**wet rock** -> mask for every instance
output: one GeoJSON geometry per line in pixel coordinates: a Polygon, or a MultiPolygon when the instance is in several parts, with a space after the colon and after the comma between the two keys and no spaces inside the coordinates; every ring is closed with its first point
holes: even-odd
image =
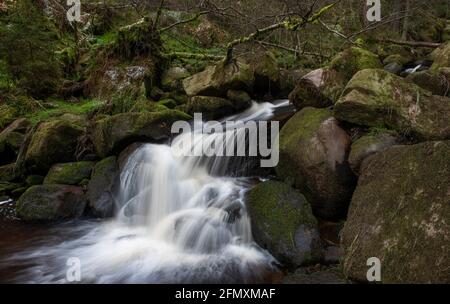
{"type": "Polygon", "coordinates": [[[322,253],[322,247],[317,226],[317,221],[312,214],[311,208],[305,198],[300,192],[281,182],[273,181],[266,181],[256,186],[248,193],[247,204],[252,222],[252,228],[254,237],[256,241],[261,247],[265,248],[280,262],[289,267],[297,267],[301,265],[308,264],[320,260],[322,253]]]}
{"type": "Polygon", "coordinates": [[[209,120],[214,119],[218,119],[228,115],[230,115],[245,109],[251,105],[250,101],[233,101],[226,99],[218,97],[206,96],[195,96],[191,97],[188,103],[177,108],[189,114],[190,115],[194,115],[194,113],[203,113],[203,119],[209,120]]]}
{"type": "Polygon", "coordinates": [[[92,131],[92,141],[99,156],[105,157],[119,151],[133,142],[143,140],[158,141],[170,138],[171,125],[176,121],[181,120],[190,120],[190,116],[182,112],[174,110],[167,110],[159,112],[124,113],[104,118],[95,122],[92,131]]]}
{"type": "Polygon", "coordinates": [[[396,62],[392,62],[384,66],[384,70],[391,73],[398,75],[400,75],[404,67],[396,62]]]}
{"type": "Polygon", "coordinates": [[[243,90],[248,92],[252,91],[254,80],[253,72],[249,66],[241,61],[237,61],[227,64],[221,62],[214,66],[209,66],[203,71],[183,80],[183,86],[186,93],[190,96],[202,95],[211,96],[225,96],[228,90],[232,89],[237,90],[243,90]]]}
{"type": "Polygon", "coordinates": [[[80,217],[83,213],[86,205],[86,200],[82,188],[73,186],[61,185],[38,185],[30,188],[23,194],[17,202],[16,210],[18,217],[26,221],[50,221],[68,219],[80,217]]]}
{"type": "Polygon", "coordinates": [[[318,108],[324,108],[332,105],[339,97],[345,85],[343,78],[335,70],[322,68],[310,72],[301,78],[294,89],[289,95],[290,102],[298,109],[310,106],[318,108]]]}
{"type": "Polygon", "coordinates": [[[450,250],[450,225],[449,221],[450,207],[449,201],[450,185],[450,141],[436,141],[407,146],[395,146],[367,158],[363,163],[358,185],[352,198],[347,221],[342,232],[342,244],[345,250],[345,258],[342,265],[347,278],[358,281],[366,281],[367,259],[371,257],[380,258],[382,268],[381,277],[383,283],[450,283],[450,277],[448,271],[450,264],[448,257],[450,250]]]}
{"type": "Polygon", "coordinates": [[[113,215],[114,209],[114,188],[119,176],[117,159],[114,155],[98,162],[95,166],[92,172],[91,179],[89,182],[86,196],[90,207],[94,215],[100,217],[109,217],[113,215]]]}
{"type": "Polygon", "coordinates": [[[315,215],[324,219],[336,219],[345,216],[354,186],[355,180],[347,161],[350,145],[350,137],[339,125],[336,119],[332,117],[331,111],[324,109],[308,108],[303,109],[292,117],[285,125],[280,132],[279,142],[280,148],[279,164],[276,168],[277,175],[300,190],[308,199],[312,206],[315,215]]]}
{"type": "Polygon", "coordinates": [[[447,119],[450,115],[450,98],[434,96],[429,92],[397,76],[382,70],[368,69],[357,73],[348,84],[342,96],[334,106],[334,116],[340,120],[360,125],[372,127],[384,127],[395,130],[400,134],[413,136],[422,140],[450,138],[450,126],[447,119]]]}
{"type": "Polygon", "coordinates": [[[254,76],[254,83],[253,90],[256,95],[261,96],[268,94],[271,96],[275,96],[279,93],[280,89],[280,69],[273,53],[267,51],[265,52],[252,53],[249,57],[246,58],[247,65],[248,64],[253,72],[254,76]]]}
{"type": "Polygon", "coordinates": [[[46,174],[52,164],[60,162],[69,162],[74,160],[74,156],[77,146],[78,138],[83,132],[83,128],[78,125],[67,121],[59,120],[54,120],[47,122],[41,123],[32,134],[31,139],[24,152],[22,160],[19,156],[18,162],[23,163],[26,171],[30,173],[35,173],[46,174]]]}
{"type": "Polygon", "coordinates": [[[349,157],[349,163],[352,170],[355,174],[359,175],[359,171],[361,164],[365,158],[373,154],[377,153],[386,149],[394,145],[399,143],[398,139],[390,132],[380,132],[376,133],[371,133],[364,135],[352,143],[351,150],[349,157]]]}
{"type": "Polygon", "coordinates": [[[77,162],[58,164],[53,165],[49,171],[43,182],[45,184],[59,184],[74,185],[78,185],[85,179],[89,179],[93,168],[95,164],[94,162],[86,161],[80,161],[82,162],[77,162]]]}

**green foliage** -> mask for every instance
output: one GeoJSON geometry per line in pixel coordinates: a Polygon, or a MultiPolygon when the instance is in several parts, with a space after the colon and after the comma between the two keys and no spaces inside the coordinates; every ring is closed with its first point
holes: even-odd
{"type": "Polygon", "coordinates": [[[34,97],[41,98],[49,95],[55,92],[60,73],[59,67],[55,58],[55,52],[57,41],[57,35],[53,30],[47,19],[33,1],[29,0],[19,0],[16,4],[16,8],[9,11],[0,17],[0,59],[6,63],[7,70],[19,88],[23,90],[34,97]]]}

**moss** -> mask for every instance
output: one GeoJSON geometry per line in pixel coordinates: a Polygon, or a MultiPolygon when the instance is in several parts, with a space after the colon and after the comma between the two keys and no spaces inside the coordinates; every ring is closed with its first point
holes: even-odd
{"type": "MultiPolygon", "coordinates": [[[[300,225],[316,225],[317,221],[312,214],[311,208],[304,196],[287,185],[281,182],[273,181],[267,181],[256,186],[249,192],[247,201],[252,217],[255,217],[255,221],[266,224],[265,229],[274,239],[286,241],[293,244],[295,233],[300,225]]],[[[291,246],[294,250],[295,245],[291,246]]]]}
{"type": "Polygon", "coordinates": [[[77,185],[84,179],[89,179],[93,168],[95,163],[88,161],[82,161],[80,162],[58,164],[54,165],[50,170],[44,180],[43,184],[56,184],[77,185]]]}
{"type": "Polygon", "coordinates": [[[19,176],[17,172],[15,167],[15,163],[11,163],[13,164],[9,164],[1,166],[0,167],[0,181],[3,182],[10,182],[15,180],[19,178],[19,176]]]}
{"type": "Polygon", "coordinates": [[[39,185],[43,184],[44,180],[45,177],[40,175],[30,175],[26,177],[25,181],[28,186],[32,186],[39,185]]]}
{"type": "Polygon", "coordinates": [[[16,111],[17,110],[12,107],[11,107],[6,104],[0,104],[0,129],[2,129],[4,128],[12,122],[17,116],[16,111]]]}
{"type": "Polygon", "coordinates": [[[161,100],[156,104],[164,106],[167,109],[172,109],[176,107],[177,106],[177,102],[175,100],[169,98],[161,100]]]}
{"type": "Polygon", "coordinates": [[[218,97],[204,96],[193,96],[187,104],[177,107],[179,109],[191,115],[194,115],[194,113],[202,113],[204,119],[218,119],[244,109],[250,105],[249,101],[240,102],[235,101],[233,102],[227,99],[222,98],[218,97]]]}
{"type": "Polygon", "coordinates": [[[346,81],[350,80],[356,72],[365,69],[373,69],[382,68],[381,62],[377,55],[371,52],[361,48],[356,47],[352,47],[345,50],[339,54],[332,60],[330,64],[330,68],[334,69],[340,73],[344,77],[346,81]]]}
{"type": "Polygon", "coordinates": [[[448,202],[448,192],[450,165],[450,141],[428,142],[416,145],[396,146],[369,157],[363,163],[361,175],[351,203],[347,221],[342,232],[342,241],[345,251],[344,272],[348,278],[360,281],[366,281],[367,259],[374,256],[380,258],[382,265],[382,283],[450,283],[450,278],[447,270],[450,266],[447,256],[450,249],[448,239],[450,206],[448,202]]]}

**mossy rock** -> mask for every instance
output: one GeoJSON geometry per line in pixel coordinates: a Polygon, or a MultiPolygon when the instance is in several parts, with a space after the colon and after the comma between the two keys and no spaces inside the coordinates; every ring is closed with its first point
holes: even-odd
{"type": "Polygon", "coordinates": [[[96,121],[94,124],[91,135],[94,146],[99,156],[104,157],[108,156],[123,149],[128,145],[136,141],[159,141],[168,139],[171,134],[171,126],[175,121],[182,120],[190,120],[192,117],[180,111],[172,110],[166,110],[159,112],[125,113],[112,116],[96,121]]]}
{"type": "Polygon", "coordinates": [[[279,162],[276,168],[277,176],[299,189],[308,199],[312,206],[315,215],[328,220],[340,219],[344,217],[354,188],[355,180],[347,161],[347,157],[350,147],[350,137],[339,125],[336,119],[332,117],[332,112],[327,109],[318,109],[307,107],[295,114],[282,128],[279,135],[279,162]]]}
{"type": "Polygon", "coordinates": [[[332,60],[330,64],[330,68],[335,70],[343,76],[344,81],[349,81],[353,76],[357,72],[364,69],[377,69],[382,67],[381,61],[377,55],[367,50],[357,47],[352,47],[345,50],[339,54],[332,60]]]}
{"type": "Polygon", "coordinates": [[[182,82],[182,80],[190,76],[190,74],[185,68],[179,67],[173,67],[164,71],[161,76],[161,88],[167,91],[178,91],[183,89],[182,82]]]}
{"type": "Polygon", "coordinates": [[[63,162],[69,162],[74,160],[74,156],[78,142],[78,138],[82,135],[84,130],[79,126],[70,122],[61,120],[55,120],[39,124],[33,134],[24,154],[23,163],[27,172],[34,173],[46,174],[48,170],[54,163],[63,162]]]}
{"type": "Polygon", "coordinates": [[[176,108],[179,109],[189,114],[190,115],[194,115],[194,113],[202,113],[202,118],[206,120],[223,118],[225,116],[230,115],[245,109],[251,105],[250,101],[246,101],[242,102],[232,101],[224,98],[208,96],[195,96],[190,98],[190,101],[186,104],[176,108]]]}
{"type": "Polygon", "coordinates": [[[446,96],[446,95],[450,96],[450,77],[447,79],[446,75],[440,73],[442,68],[437,71],[433,72],[434,71],[422,71],[410,74],[405,79],[409,81],[432,93],[434,95],[446,96]]]}
{"type": "Polygon", "coordinates": [[[290,102],[299,110],[306,107],[324,108],[333,105],[339,98],[345,86],[344,80],[340,74],[334,70],[321,68],[310,72],[301,78],[294,89],[289,95],[290,102]]]}
{"type": "Polygon", "coordinates": [[[7,182],[0,182],[0,196],[8,196],[15,190],[22,187],[23,185],[19,183],[7,182]]]}
{"type": "Polygon", "coordinates": [[[87,186],[87,197],[89,205],[94,215],[100,217],[112,217],[114,210],[114,187],[119,177],[119,173],[117,159],[115,156],[111,156],[100,161],[96,164],[92,172],[91,180],[89,182],[87,186]]]}
{"type": "Polygon", "coordinates": [[[227,98],[232,101],[243,104],[248,103],[251,101],[251,98],[248,93],[244,91],[232,90],[228,90],[227,93],[227,98]]]}
{"type": "Polygon", "coordinates": [[[31,176],[27,176],[25,180],[26,184],[31,187],[32,186],[39,185],[43,184],[45,177],[40,175],[29,175],[31,176]]]}
{"type": "Polygon", "coordinates": [[[25,136],[24,135],[31,127],[31,122],[26,119],[22,118],[16,120],[12,123],[0,133],[0,165],[8,164],[16,161],[20,148],[24,141],[25,136]]]}
{"type": "Polygon", "coordinates": [[[228,90],[232,89],[237,90],[243,90],[248,92],[252,92],[254,81],[254,75],[252,69],[245,63],[239,60],[230,63],[220,62],[213,66],[209,66],[203,71],[183,80],[183,87],[188,96],[204,95],[211,96],[225,97],[228,90]]]}
{"type": "Polygon", "coordinates": [[[383,131],[385,132],[371,132],[362,136],[353,142],[351,146],[351,150],[349,156],[349,164],[355,174],[359,175],[359,171],[361,164],[365,158],[373,154],[377,153],[386,149],[398,143],[399,142],[393,132],[383,131]]]}
{"type": "Polygon", "coordinates": [[[96,163],[89,161],[80,161],[82,162],[77,162],[58,164],[53,165],[50,169],[48,173],[43,182],[45,184],[56,184],[75,185],[79,185],[81,181],[85,179],[89,179],[93,168],[96,163]]]}
{"type": "Polygon", "coordinates": [[[165,99],[158,101],[158,104],[163,106],[167,109],[172,109],[176,107],[177,106],[177,102],[173,99],[168,98],[166,99],[165,99]]]}
{"type": "Polygon", "coordinates": [[[450,171],[450,141],[428,142],[407,146],[395,146],[367,158],[363,163],[359,180],[351,202],[348,217],[342,232],[342,245],[345,250],[345,257],[342,263],[345,276],[352,280],[367,282],[366,275],[368,270],[367,261],[369,257],[378,257],[381,262],[381,279],[383,283],[450,283],[450,261],[447,256],[450,251],[449,219],[450,209],[449,199],[450,171]]]}
{"type": "Polygon", "coordinates": [[[252,222],[252,228],[254,237],[256,241],[261,247],[265,248],[280,262],[289,267],[297,267],[301,265],[317,262],[321,258],[322,252],[322,247],[317,226],[317,221],[312,214],[311,207],[305,198],[300,192],[281,182],[273,181],[266,181],[256,186],[248,192],[247,200],[247,204],[252,222]]]}
{"type": "Polygon", "coordinates": [[[342,96],[334,106],[334,116],[340,120],[364,126],[375,127],[384,127],[395,130],[401,135],[412,136],[420,140],[439,139],[450,138],[450,126],[447,121],[450,114],[450,99],[439,96],[434,96],[429,92],[412,83],[406,81],[402,78],[385,71],[376,69],[367,69],[357,73],[348,84],[342,96]]]}
{"type": "Polygon", "coordinates": [[[301,78],[306,75],[312,70],[304,68],[300,68],[298,69],[292,70],[284,69],[280,69],[280,91],[277,97],[285,99],[286,98],[288,98],[288,96],[294,89],[297,85],[301,78]]]}
{"type": "Polygon", "coordinates": [[[435,71],[436,71],[440,68],[446,67],[450,67],[450,42],[448,42],[436,50],[434,52],[434,62],[430,69],[430,70],[435,71]]]}
{"type": "Polygon", "coordinates": [[[80,217],[83,213],[86,205],[86,200],[82,188],[73,186],[61,185],[38,185],[30,188],[18,199],[16,210],[17,214],[22,220],[29,221],[52,221],[68,219],[80,217]]]}
{"type": "Polygon", "coordinates": [[[15,163],[11,163],[6,165],[0,166],[0,181],[3,182],[10,182],[15,180],[19,178],[20,176],[17,171],[16,169],[16,165],[15,163]]]}
{"type": "Polygon", "coordinates": [[[254,76],[254,83],[253,90],[255,94],[259,96],[263,96],[266,94],[270,94],[271,96],[275,96],[279,93],[280,89],[280,69],[278,65],[277,61],[273,53],[269,51],[264,52],[252,53],[246,58],[246,62],[250,67],[253,72],[254,76]]]}

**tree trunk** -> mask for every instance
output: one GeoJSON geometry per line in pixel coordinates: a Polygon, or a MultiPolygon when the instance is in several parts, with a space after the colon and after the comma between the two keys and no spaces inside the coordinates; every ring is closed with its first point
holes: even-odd
{"type": "Polygon", "coordinates": [[[409,20],[408,14],[410,13],[410,0],[405,0],[405,14],[408,15],[404,18],[403,22],[402,39],[403,41],[407,41],[408,36],[409,20]]]}

